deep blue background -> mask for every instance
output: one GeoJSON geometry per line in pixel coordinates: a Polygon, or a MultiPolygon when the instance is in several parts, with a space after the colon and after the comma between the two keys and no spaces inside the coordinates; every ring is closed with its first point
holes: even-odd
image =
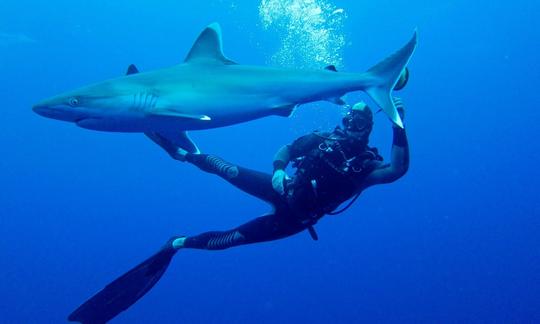
{"type": "MultiPolygon", "coordinates": [[[[418,26],[421,42],[411,64],[412,80],[401,94],[406,104],[412,161],[409,173],[397,183],[368,190],[350,210],[338,217],[326,217],[317,227],[321,240],[314,243],[305,232],[282,241],[233,249],[221,252],[181,251],[156,289],[113,323],[340,323],[363,322],[453,323],[472,322],[540,322],[540,257],[538,185],[540,180],[539,110],[536,92],[540,86],[538,1],[402,1],[390,0],[370,1],[336,0],[334,4],[347,10],[345,71],[362,71],[402,45],[418,26]]],[[[71,311],[98,289],[157,249],[169,236],[233,227],[265,212],[268,207],[212,176],[172,160],[141,135],[92,132],[32,114],[31,107],[37,100],[95,81],[122,75],[128,63],[136,63],[142,71],[180,63],[199,32],[208,22],[220,21],[224,34],[224,50],[229,57],[241,63],[264,64],[273,49],[272,37],[258,25],[257,1],[176,1],[25,1],[3,0],[0,4],[0,32],[27,35],[30,39],[0,42],[0,289],[0,323],[61,323],[71,311]]],[[[331,104],[306,105],[291,119],[273,117],[227,128],[193,133],[202,150],[253,168],[270,171],[274,150],[301,134],[318,127],[328,127],[339,120],[339,111],[331,104]]],[[[391,134],[389,122],[379,114],[372,140],[387,155],[391,134]]]]}

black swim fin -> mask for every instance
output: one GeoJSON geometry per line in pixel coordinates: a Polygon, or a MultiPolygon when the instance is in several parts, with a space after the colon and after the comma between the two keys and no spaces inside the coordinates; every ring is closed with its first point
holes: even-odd
{"type": "Polygon", "coordinates": [[[172,237],[161,250],[143,262],[109,284],[107,286],[77,308],[74,312],[69,315],[68,320],[85,324],[103,324],[110,320],[123,311],[127,309],[143,296],[155,285],[165,272],[173,257],[178,250],[173,248],[172,243],[177,237],[172,237]]]}

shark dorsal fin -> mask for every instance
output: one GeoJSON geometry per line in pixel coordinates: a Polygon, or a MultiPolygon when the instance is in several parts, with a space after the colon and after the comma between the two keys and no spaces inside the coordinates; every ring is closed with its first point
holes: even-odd
{"type": "Polygon", "coordinates": [[[193,45],[185,60],[186,63],[191,63],[220,62],[224,64],[236,64],[224,56],[222,49],[221,29],[218,23],[212,23],[203,30],[193,45]]]}
{"type": "Polygon", "coordinates": [[[126,75],[130,75],[139,73],[139,71],[135,65],[134,64],[130,64],[128,67],[127,72],[126,70],[126,75]]]}

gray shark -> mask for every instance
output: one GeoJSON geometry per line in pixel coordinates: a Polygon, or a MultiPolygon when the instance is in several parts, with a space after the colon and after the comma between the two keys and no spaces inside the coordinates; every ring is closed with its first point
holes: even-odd
{"type": "Polygon", "coordinates": [[[34,112],[46,117],[71,122],[83,128],[100,131],[157,133],[191,152],[199,152],[185,131],[222,127],[272,115],[289,116],[298,105],[315,101],[326,100],[343,105],[342,96],[351,91],[364,91],[389,117],[397,126],[404,127],[391,98],[391,92],[414,52],[417,42],[416,30],[410,41],[402,48],[364,73],[351,73],[337,72],[333,66],[319,70],[299,70],[260,66],[240,65],[227,58],[222,52],[221,28],[214,22],[202,31],[182,64],[140,74],[135,66],[130,66],[126,75],[87,86],[44,100],[33,107],[34,112]]]}

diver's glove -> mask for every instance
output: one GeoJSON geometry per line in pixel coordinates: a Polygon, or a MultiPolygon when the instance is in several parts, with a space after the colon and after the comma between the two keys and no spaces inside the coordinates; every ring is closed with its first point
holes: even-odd
{"type": "MultiPolygon", "coordinates": [[[[408,145],[406,133],[405,128],[401,128],[398,126],[394,124],[392,124],[393,134],[393,144],[394,146],[403,147],[407,147],[408,145]]],[[[402,121],[403,123],[404,121],[405,113],[404,106],[402,100],[398,97],[393,97],[393,100],[399,115],[402,121]]]]}
{"type": "MultiPolygon", "coordinates": [[[[393,101],[397,111],[402,121],[403,122],[404,122],[405,114],[405,108],[402,99],[398,97],[393,97],[393,101]]],[[[395,125],[393,125],[393,127],[398,127],[395,125]]]]}
{"type": "Polygon", "coordinates": [[[281,195],[285,195],[285,182],[288,177],[286,173],[283,169],[277,169],[276,171],[275,169],[272,179],[272,186],[275,191],[281,195]]]}

